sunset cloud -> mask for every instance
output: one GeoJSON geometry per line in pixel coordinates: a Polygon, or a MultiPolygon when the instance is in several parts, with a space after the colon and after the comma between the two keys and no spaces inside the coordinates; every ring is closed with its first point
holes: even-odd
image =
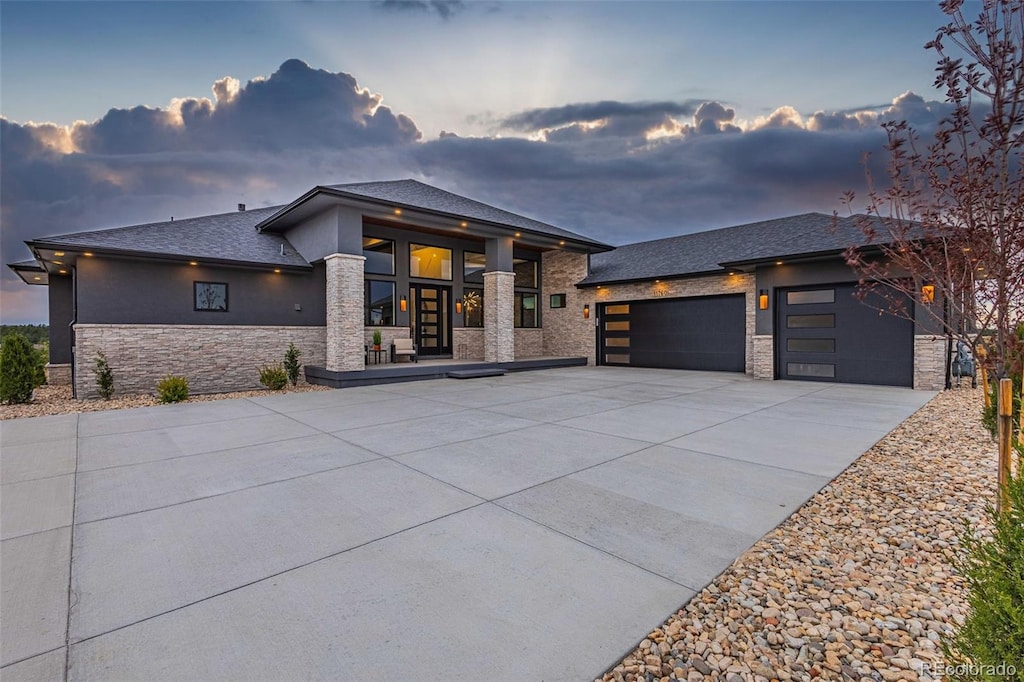
{"type": "MultiPolygon", "coordinates": [[[[254,207],[286,202],[316,184],[413,177],[613,243],[641,240],[769,217],[836,208],[842,191],[863,187],[862,154],[882,150],[881,121],[902,116],[927,129],[945,112],[942,105],[906,92],[884,108],[803,114],[785,105],[754,121],[739,120],[735,106],[712,100],[641,102],[600,101],[512,112],[494,119],[498,128],[493,136],[461,136],[457,129],[425,142],[414,120],[385,106],[383,96],[364,88],[349,74],[316,69],[291,59],[267,77],[242,82],[229,76],[212,83],[212,98],[178,98],[165,108],[143,107],[112,109],[98,120],[65,126],[0,120],[1,189],[5,263],[29,257],[22,240],[38,236],[227,211],[240,201],[254,207]]],[[[2,280],[4,320],[37,321],[44,319],[45,290],[26,287],[4,268],[2,280]]]]}

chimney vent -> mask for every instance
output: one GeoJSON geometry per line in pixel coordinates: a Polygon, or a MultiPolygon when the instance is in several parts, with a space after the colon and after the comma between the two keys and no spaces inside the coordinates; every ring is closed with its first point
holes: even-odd
{"type": "Polygon", "coordinates": [[[246,209],[246,205],[243,203],[239,203],[237,206],[239,212],[244,212],[246,209]]]}

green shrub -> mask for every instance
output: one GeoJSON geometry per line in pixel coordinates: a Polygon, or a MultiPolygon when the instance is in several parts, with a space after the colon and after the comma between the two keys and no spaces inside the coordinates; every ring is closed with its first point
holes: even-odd
{"type": "Polygon", "coordinates": [[[287,374],[288,380],[294,387],[297,383],[301,369],[301,365],[299,361],[301,353],[291,342],[285,354],[284,364],[284,368],[287,374]]]}
{"type": "Polygon", "coordinates": [[[104,400],[108,400],[113,396],[114,390],[114,383],[112,370],[104,354],[101,350],[97,355],[94,361],[94,372],[99,394],[104,400]]]}
{"type": "Polygon", "coordinates": [[[274,365],[264,365],[260,370],[260,383],[271,390],[281,390],[288,384],[288,376],[283,367],[279,364],[274,365]]]}
{"type": "Polygon", "coordinates": [[[159,403],[177,403],[187,400],[189,396],[189,387],[187,378],[179,376],[169,375],[158,383],[157,388],[157,395],[159,403]]]}
{"type": "Polygon", "coordinates": [[[29,341],[19,333],[12,333],[5,336],[0,347],[0,401],[7,404],[26,403],[31,401],[36,382],[37,357],[29,341]]]}
{"type": "Polygon", "coordinates": [[[44,341],[34,345],[33,350],[36,362],[35,369],[35,387],[47,384],[46,367],[49,361],[49,341],[44,341]]]}
{"type": "MultiPolygon", "coordinates": [[[[942,643],[947,665],[947,674],[950,680],[1016,680],[1024,682],[1024,469],[1008,483],[1009,508],[998,513],[991,506],[987,512],[993,528],[992,537],[982,537],[969,524],[961,539],[961,549],[953,565],[966,581],[969,610],[965,622],[942,643]],[[1006,666],[1016,666],[1013,673],[1006,666]]],[[[1017,456],[1024,461],[1024,449],[1017,445],[1017,456]]]]}

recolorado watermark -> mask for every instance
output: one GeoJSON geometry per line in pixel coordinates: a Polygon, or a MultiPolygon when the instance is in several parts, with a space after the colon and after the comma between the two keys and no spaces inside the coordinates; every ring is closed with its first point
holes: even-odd
{"type": "Polygon", "coordinates": [[[1017,666],[1011,663],[985,664],[978,664],[970,663],[954,665],[942,663],[935,664],[925,663],[917,666],[919,673],[928,675],[934,678],[940,679],[944,677],[997,677],[1009,679],[1015,677],[1018,672],[1017,666]]]}

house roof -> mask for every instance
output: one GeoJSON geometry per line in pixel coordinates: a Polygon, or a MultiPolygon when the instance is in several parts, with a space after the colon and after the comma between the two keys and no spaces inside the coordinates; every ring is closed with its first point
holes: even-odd
{"type": "Polygon", "coordinates": [[[403,180],[318,186],[265,220],[256,227],[262,231],[279,229],[290,226],[289,213],[320,194],[366,200],[392,207],[422,211],[456,219],[467,219],[517,231],[524,231],[543,236],[573,241],[600,250],[607,250],[613,247],[576,233],[443,190],[412,179],[403,180]]]}
{"type": "Polygon", "coordinates": [[[29,260],[8,264],[8,267],[20,277],[26,284],[35,285],[46,285],[48,282],[48,273],[37,261],[29,260]]]}
{"type": "Polygon", "coordinates": [[[819,212],[799,215],[620,246],[613,251],[592,255],[589,276],[580,282],[580,286],[686,276],[719,272],[746,263],[840,252],[851,245],[865,244],[865,236],[851,218],[839,218],[833,228],[833,216],[819,212]]]}
{"type": "Polygon", "coordinates": [[[42,238],[27,243],[33,248],[73,248],[154,256],[194,258],[215,261],[308,268],[309,265],[281,235],[257,232],[255,225],[279,210],[280,206],[109,229],[81,232],[42,238]]]}

